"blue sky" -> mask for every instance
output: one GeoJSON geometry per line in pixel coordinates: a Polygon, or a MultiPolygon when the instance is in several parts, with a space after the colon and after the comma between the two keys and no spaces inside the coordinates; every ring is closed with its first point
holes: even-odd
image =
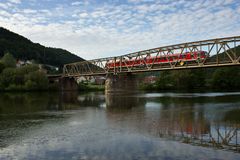
{"type": "Polygon", "coordinates": [[[233,36],[240,35],[240,0],[143,0],[0,0],[0,25],[24,36],[35,42],[48,46],[67,49],[75,54],[87,59],[93,59],[103,57],[114,56],[136,51],[146,49],[184,42],[229,36],[233,36]]]}

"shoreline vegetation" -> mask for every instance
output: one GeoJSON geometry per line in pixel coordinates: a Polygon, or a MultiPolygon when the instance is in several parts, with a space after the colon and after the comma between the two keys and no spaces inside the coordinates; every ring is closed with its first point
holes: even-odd
{"type": "MultiPolygon", "coordinates": [[[[48,79],[46,71],[42,70],[39,66],[38,64],[30,64],[18,67],[16,65],[16,59],[11,54],[7,52],[4,55],[0,60],[0,92],[28,92],[49,91],[59,91],[59,84],[55,83],[51,84],[48,79]]],[[[79,83],[78,86],[78,90],[86,92],[87,91],[103,91],[104,89],[104,85],[97,85],[86,83],[79,83]]]]}
{"type": "Polygon", "coordinates": [[[91,91],[104,91],[105,89],[105,85],[101,85],[91,84],[83,83],[79,83],[78,86],[78,91],[88,92],[91,91]]]}
{"type": "Polygon", "coordinates": [[[40,70],[38,65],[37,64],[33,64],[20,67],[16,67],[16,61],[14,57],[9,53],[6,53],[0,60],[0,91],[29,91],[40,90],[38,91],[47,90],[49,87],[48,80],[46,74],[40,70]]]}
{"type": "MultiPolygon", "coordinates": [[[[145,91],[198,91],[240,91],[240,69],[239,65],[234,67],[228,67],[201,69],[195,69],[172,71],[164,71],[139,75],[139,79],[151,75],[155,75],[157,78],[154,83],[141,83],[139,89],[145,91]]],[[[24,91],[28,92],[33,91],[59,91],[59,85],[54,83],[53,84],[49,83],[46,72],[39,67],[38,64],[31,64],[19,67],[16,67],[16,60],[10,53],[6,53],[0,60],[0,92],[20,91],[24,91]]],[[[89,91],[104,91],[105,86],[82,82],[78,83],[78,91],[88,92],[89,91]]]]}
{"type": "Polygon", "coordinates": [[[150,83],[146,84],[142,83],[140,86],[141,91],[142,90],[151,91],[177,91],[195,91],[193,90],[200,91],[235,91],[240,90],[240,67],[238,66],[234,66],[230,67],[212,68],[182,70],[174,71],[162,71],[157,77],[157,79],[155,83],[150,83]]]}

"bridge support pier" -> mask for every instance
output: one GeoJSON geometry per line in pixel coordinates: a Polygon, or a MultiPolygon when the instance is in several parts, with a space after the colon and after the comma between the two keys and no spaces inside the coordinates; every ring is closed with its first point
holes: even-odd
{"type": "Polygon", "coordinates": [[[78,85],[75,79],[71,77],[64,77],[60,79],[60,90],[63,91],[77,91],[78,89],[78,85]]]}
{"type": "Polygon", "coordinates": [[[130,93],[137,92],[138,88],[138,83],[136,75],[129,73],[125,74],[115,75],[107,75],[107,78],[105,84],[105,92],[106,94],[113,93],[130,93]]]}

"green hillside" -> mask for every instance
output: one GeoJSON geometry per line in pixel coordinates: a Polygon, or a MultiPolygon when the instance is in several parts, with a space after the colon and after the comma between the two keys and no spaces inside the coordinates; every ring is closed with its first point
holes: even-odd
{"type": "MultiPolygon", "coordinates": [[[[228,48],[227,53],[229,53],[231,57],[233,57],[235,56],[231,53],[234,52],[236,53],[236,57],[239,57],[240,55],[240,46],[235,46],[237,47],[229,49],[228,48]]],[[[221,53],[221,51],[218,56],[219,60],[226,61],[230,61],[230,60],[226,53],[224,52],[221,53]]],[[[210,57],[209,61],[216,62],[217,55],[214,55],[210,57]]]]}
{"type": "Polygon", "coordinates": [[[56,48],[45,47],[37,43],[34,43],[28,39],[22,36],[12,32],[4,28],[0,27],[0,57],[2,57],[3,56],[5,52],[10,52],[16,59],[27,60],[34,60],[39,63],[52,65],[55,66],[62,67],[64,64],[78,61],[82,61],[83,59],[67,51],[62,49],[56,48]]]}

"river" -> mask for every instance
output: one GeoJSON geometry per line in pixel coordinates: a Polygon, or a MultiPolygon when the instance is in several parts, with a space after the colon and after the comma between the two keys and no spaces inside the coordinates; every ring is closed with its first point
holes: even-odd
{"type": "Polygon", "coordinates": [[[39,159],[90,159],[103,160],[108,159],[121,160],[134,159],[138,160],[145,159],[159,159],[168,160],[177,159],[182,160],[189,159],[193,160],[218,159],[240,159],[240,92],[210,93],[140,93],[124,95],[106,95],[102,92],[80,93],[71,92],[61,93],[56,93],[0,93],[0,160],[17,159],[28,159],[32,160],[39,159]]]}

